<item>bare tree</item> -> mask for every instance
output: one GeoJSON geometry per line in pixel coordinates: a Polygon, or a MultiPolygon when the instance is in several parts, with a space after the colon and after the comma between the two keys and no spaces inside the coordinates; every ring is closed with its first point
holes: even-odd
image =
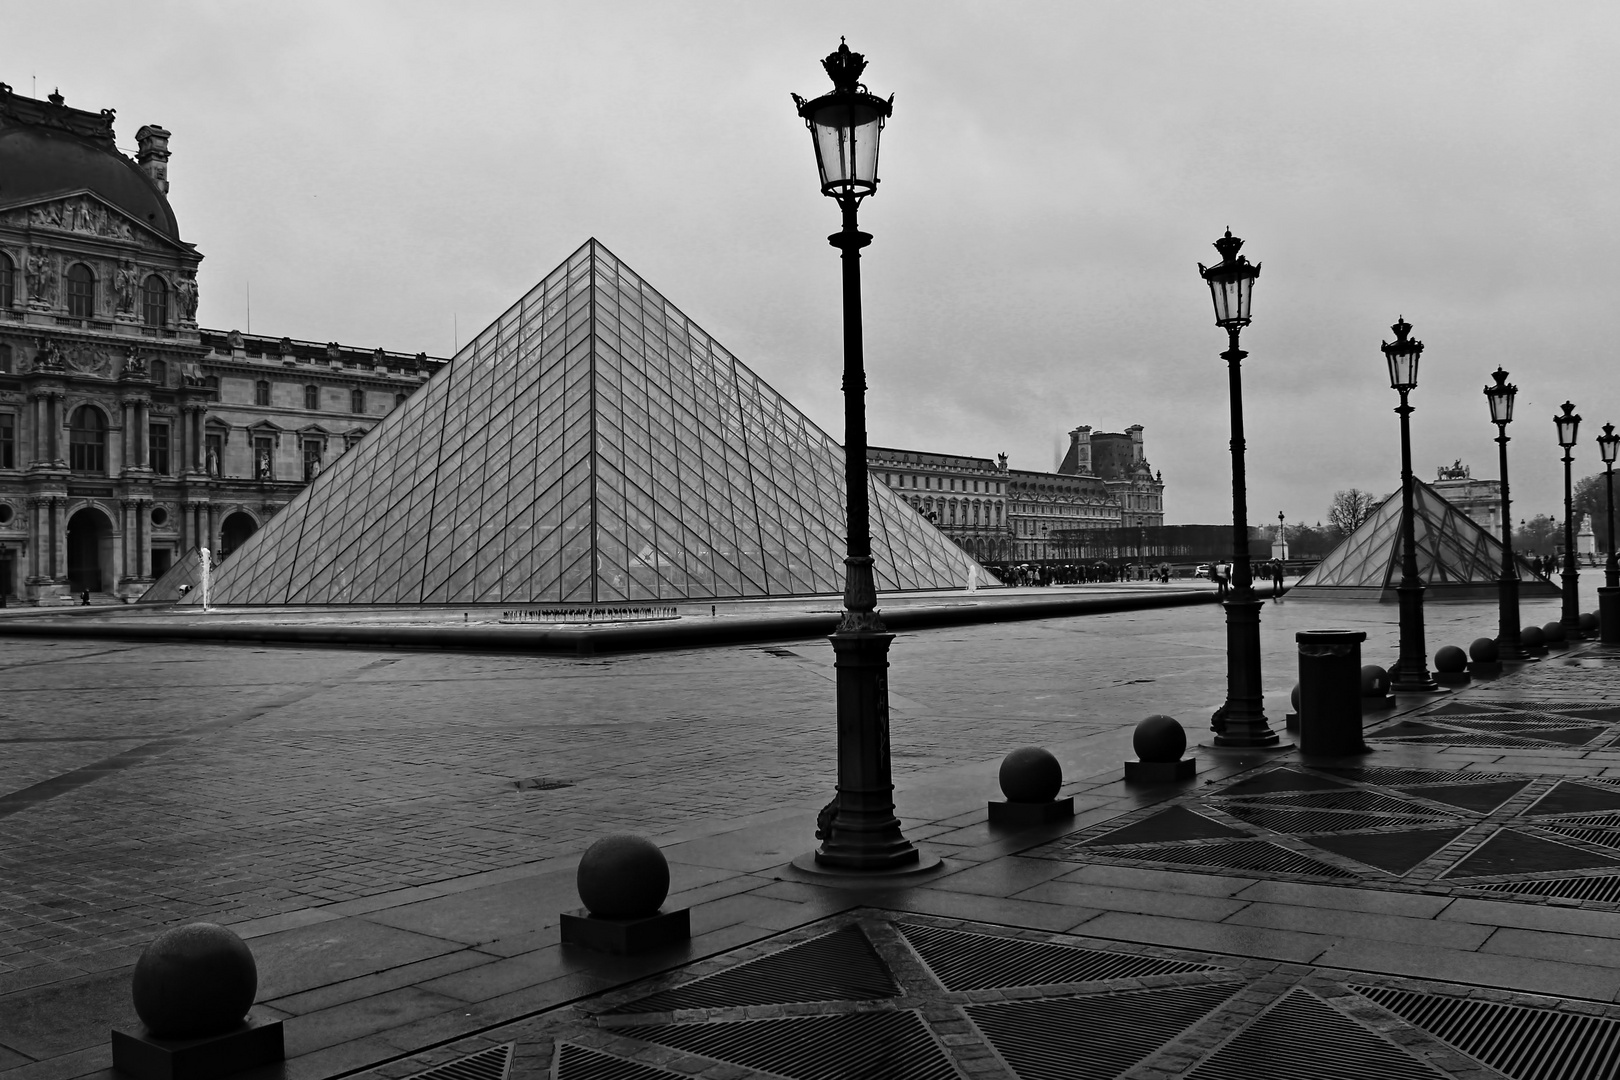
{"type": "Polygon", "coordinates": [[[1380,501],[1376,496],[1355,488],[1335,492],[1328,511],[1330,525],[1341,537],[1348,536],[1369,517],[1380,501]]]}

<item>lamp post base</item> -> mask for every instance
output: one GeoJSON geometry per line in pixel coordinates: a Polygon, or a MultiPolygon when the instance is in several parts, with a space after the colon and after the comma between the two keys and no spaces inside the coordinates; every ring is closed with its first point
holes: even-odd
{"type": "MultiPolygon", "coordinates": [[[[815,864],[844,873],[891,872],[921,862],[918,850],[904,837],[893,806],[887,685],[887,653],[893,634],[863,629],[842,629],[830,636],[836,657],[838,749],[838,791],[817,832],[823,843],[814,853],[815,864]]],[[[846,623],[856,622],[853,612],[846,614],[846,623]]],[[[879,624],[873,611],[865,621],[879,624]]]]}
{"type": "Polygon", "coordinates": [[[1261,682],[1260,611],[1265,602],[1247,597],[1226,601],[1228,672],[1228,695],[1225,703],[1212,719],[1215,732],[1212,745],[1223,748],[1265,748],[1279,746],[1280,738],[1269,726],[1264,710],[1261,682]]]}

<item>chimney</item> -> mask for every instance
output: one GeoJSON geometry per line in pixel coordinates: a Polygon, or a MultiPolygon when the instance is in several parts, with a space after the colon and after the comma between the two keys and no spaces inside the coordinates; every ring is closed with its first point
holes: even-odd
{"type": "Polygon", "coordinates": [[[140,128],[136,136],[138,148],[137,162],[165,195],[170,191],[167,176],[167,165],[170,155],[168,141],[172,133],[158,125],[145,125],[140,128]]]}

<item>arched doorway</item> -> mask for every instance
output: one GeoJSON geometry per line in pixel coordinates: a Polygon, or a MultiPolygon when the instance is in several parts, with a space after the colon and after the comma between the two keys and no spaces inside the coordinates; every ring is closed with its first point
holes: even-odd
{"type": "Polygon", "coordinates": [[[239,511],[227,516],[222,524],[219,557],[222,561],[249,539],[257,531],[257,524],[249,514],[239,511]]]}
{"type": "Polygon", "coordinates": [[[86,507],[75,513],[67,522],[66,540],[68,581],[73,592],[100,592],[110,587],[113,581],[113,560],[114,548],[112,528],[109,519],[100,510],[86,507]]]}

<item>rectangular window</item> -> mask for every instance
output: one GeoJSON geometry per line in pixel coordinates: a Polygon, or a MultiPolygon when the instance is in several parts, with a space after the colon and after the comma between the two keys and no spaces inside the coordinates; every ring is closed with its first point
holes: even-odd
{"type": "Polygon", "coordinates": [[[222,468],[224,440],[222,434],[206,434],[205,451],[206,455],[205,468],[208,475],[219,477],[223,476],[222,468]]]}
{"type": "Polygon", "coordinates": [[[12,357],[12,347],[7,344],[0,344],[0,373],[4,373],[9,374],[13,372],[12,357]]]}
{"type": "Polygon", "coordinates": [[[255,387],[255,404],[259,406],[268,406],[270,403],[270,384],[266,381],[258,381],[255,387]]]}
{"type": "Polygon", "coordinates": [[[11,469],[15,468],[15,418],[13,414],[0,414],[0,468],[11,469]]]}
{"type": "Polygon", "coordinates": [[[274,480],[274,441],[272,437],[261,436],[254,438],[254,475],[257,480],[274,480]]]}
{"type": "Polygon", "coordinates": [[[305,440],[303,444],[303,477],[306,482],[313,481],[319,474],[322,462],[323,444],[322,440],[305,440]]]}
{"type": "Polygon", "coordinates": [[[170,471],[169,440],[169,428],[167,424],[149,424],[148,438],[149,464],[152,470],[161,475],[168,475],[170,471]]]}

